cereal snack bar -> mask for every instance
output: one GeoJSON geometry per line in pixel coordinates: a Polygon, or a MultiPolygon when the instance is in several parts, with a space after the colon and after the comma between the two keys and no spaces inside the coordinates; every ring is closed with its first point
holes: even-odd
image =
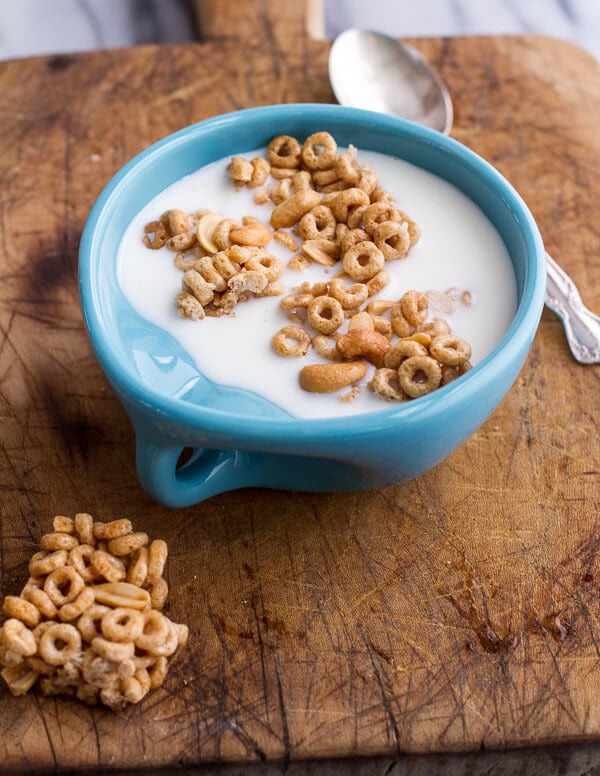
{"type": "Polygon", "coordinates": [[[166,543],[159,539],[151,541],[144,532],[134,532],[130,520],[119,519],[104,523],[95,521],[88,513],[79,513],[73,518],[57,515],[53,521],[53,531],[41,537],[40,549],[29,561],[29,577],[19,596],[5,595],[2,609],[7,618],[0,629],[0,674],[13,695],[22,695],[37,685],[44,695],[71,695],[88,704],[101,703],[113,709],[140,702],[151,690],[162,685],[167,674],[169,661],[188,638],[188,626],[175,623],[162,613],[169,592],[164,573],[168,552],[166,543]]]}

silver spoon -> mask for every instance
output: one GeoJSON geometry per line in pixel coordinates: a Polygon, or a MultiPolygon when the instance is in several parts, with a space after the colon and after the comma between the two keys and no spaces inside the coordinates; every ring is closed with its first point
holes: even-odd
{"type": "MultiPolygon", "coordinates": [[[[400,116],[425,125],[446,134],[450,134],[453,118],[452,101],[446,86],[419,53],[406,44],[382,34],[350,28],[336,38],[332,46],[329,59],[329,78],[336,98],[342,104],[400,116]]],[[[600,318],[584,306],[574,282],[546,252],[547,265],[546,304],[562,321],[570,349],[575,359],[582,364],[600,363],[600,318]]]]}

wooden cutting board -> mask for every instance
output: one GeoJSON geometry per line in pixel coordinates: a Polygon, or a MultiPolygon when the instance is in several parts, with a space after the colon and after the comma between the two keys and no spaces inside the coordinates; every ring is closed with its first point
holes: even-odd
{"type": "MultiPolygon", "coordinates": [[[[223,495],[190,509],[168,510],[149,501],[135,480],[133,431],[94,360],[83,326],[77,291],[77,247],[85,217],[104,184],[132,155],[171,131],[224,111],[280,101],[332,101],[326,70],[328,42],[308,39],[297,3],[258,2],[245,24],[235,17],[239,4],[230,4],[226,23],[210,8],[201,19],[206,41],[197,45],[157,46],[5,62],[0,65],[0,592],[18,592],[27,574],[27,561],[55,513],[91,512],[99,519],[128,516],[140,530],[169,541],[170,615],[191,626],[191,638],[162,687],[138,706],[117,714],[35,695],[14,699],[0,688],[0,769],[152,767],[220,761],[248,762],[361,755],[463,751],[600,740],[600,519],[599,366],[579,366],[570,357],[559,321],[546,310],[529,359],[505,401],[478,433],[435,470],[409,483],[361,494],[321,495],[249,490],[223,495]]],[[[496,165],[521,192],[539,223],[548,249],[576,279],[587,305],[600,311],[600,233],[597,210],[600,193],[600,66],[589,55],[564,43],[537,36],[414,41],[447,80],[457,108],[453,135],[496,165]]]]}

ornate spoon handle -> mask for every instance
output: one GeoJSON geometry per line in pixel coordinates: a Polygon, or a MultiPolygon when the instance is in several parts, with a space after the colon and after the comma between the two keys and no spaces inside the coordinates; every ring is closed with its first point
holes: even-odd
{"type": "Polygon", "coordinates": [[[547,263],[547,282],[545,298],[545,304],[562,320],[570,349],[575,359],[582,364],[593,364],[600,363],[600,318],[584,306],[574,283],[550,255],[546,253],[547,263]]]}

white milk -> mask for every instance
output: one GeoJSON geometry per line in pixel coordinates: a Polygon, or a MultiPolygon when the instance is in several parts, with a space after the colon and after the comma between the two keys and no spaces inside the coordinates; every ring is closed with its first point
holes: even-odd
{"type": "MultiPolygon", "coordinates": [[[[254,189],[235,190],[226,172],[229,157],[212,164],[176,182],[152,200],[131,222],[120,244],[117,269],[121,289],[138,314],[172,335],[195,361],[199,370],[214,383],[236,386],[261,395],[293,415],[308,418],[349,415],[385,409],[393,405],[374,396],[365,386],[374,370],[370,370],[357,398],[350,402],[341,401],[338,394],[318,395],[301,390],[297,377],[302,365],[323,361],[311,349],[304,358],[285,358],[273,353],[270,340],[279,329],[292,323],[279,306],[281,297],[253,298],[234,307],[235,316],[210,317],[194,322],[180,317],[173,300],[180,291],[182,274],[173,264],[174,253],[166,248],[151,251],[142,244],[143,227],[169,209],[197,210],[205,207],[237,220],[249,214],[268,224],[273,204],[257,205],[253,202],[254,189]]],[[[391,192],[399,206],[421,226],[421,238],[405,259],[385,262],[393,281],[378,296],[395,301],[408,289],[445,291],[450,288],[471,292],[475,301],[470,307],[459,303],[453,315],[435,311],[431,314],[445,318],[457,335],[467,340],[472,348],[472,364],[478,363],[498,344],[513,319],[516,307],[516,284],[511,261],[499,234],[476,205],[451,184],[407,162],[374,152],[358,151],[358,161],[370,164],[379,176],[379,185],[391,192]]],[[[285,269],[280,279],[289,290],[304,281],[330,279],[340,267],[330,269],[315,265],[301,273],[285,267],[293,254],[274,239],[266,248],[281,259],[285,269]]],[[[261,150],[244,154],[248,159],[262,154],[261,150]]]]}

